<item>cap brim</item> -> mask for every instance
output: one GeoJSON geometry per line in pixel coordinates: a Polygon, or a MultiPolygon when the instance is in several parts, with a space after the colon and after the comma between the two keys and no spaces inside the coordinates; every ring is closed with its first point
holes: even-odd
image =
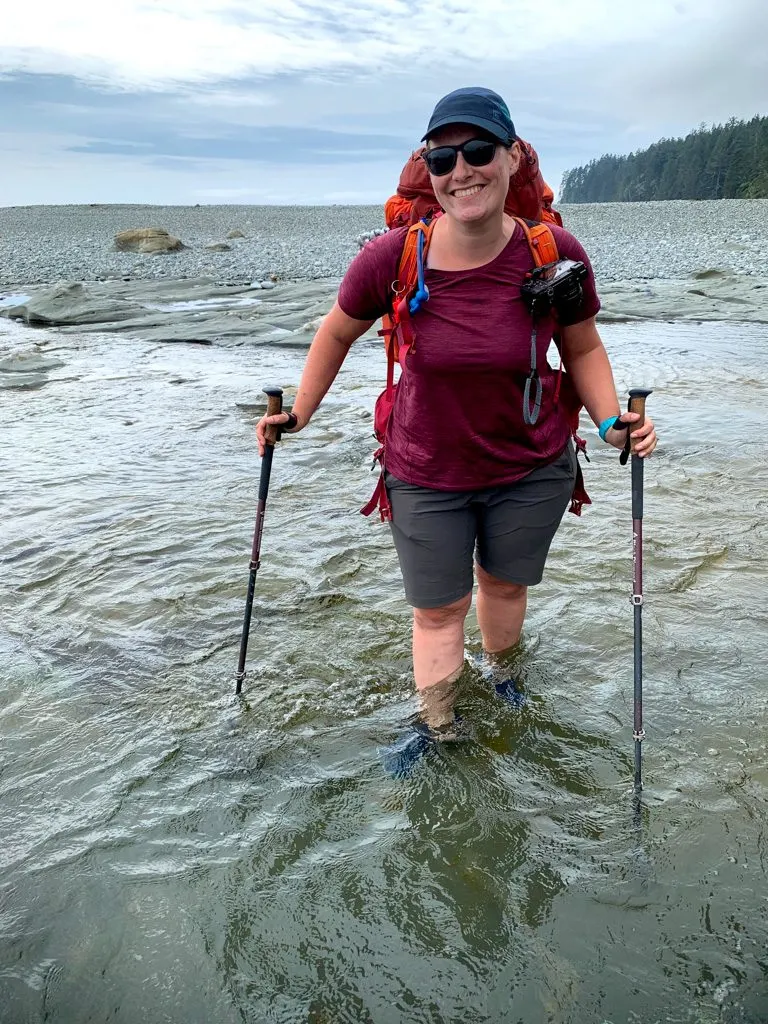
{"type": "Polygon", "coordinates": [[[427,133],[423,136],[421,141],[427,141],[431,135],[441,128],[451,125],[462,124],[466,124],[481,128],[503,143],[514,140],[516,136],[509,137],[507,133],[495,122],[484,118],[471,116],[459,117],[448,116],[439,120],[428,129],[427,133]]]}

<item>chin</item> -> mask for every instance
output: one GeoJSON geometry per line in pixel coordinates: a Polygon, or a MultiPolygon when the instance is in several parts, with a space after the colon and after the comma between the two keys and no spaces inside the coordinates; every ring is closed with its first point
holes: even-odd
{"type": "Polygon", "coordinates": [[[462,222],[468,222],[484,220],[494,215],[495,211],[489,208],[484,204],[468,204],[464,205],[460,203],[451,203],[447,210],[452,215],[462,222]]]}

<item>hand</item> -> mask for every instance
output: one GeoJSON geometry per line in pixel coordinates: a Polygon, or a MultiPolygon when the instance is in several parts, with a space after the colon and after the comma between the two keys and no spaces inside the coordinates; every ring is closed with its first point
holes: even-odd
{"type": "MultiPolygon", "coordinates": [[[[630,430],[630,436],[638,442],[633,453],[642,458],[649,457],[656,447],[658,442],[653,421],[646,415],[643,425],[635,430],[630,430]]],[[[626,441],[626,430],[617,430],[611,427],[606,434],[606,442],[619,449],[623,449],[626,441]]],[[[636,422],[641,418],[639,413],[624,412],[620,418],[622,422],[631,424],[636,422]]]]}
{"type": "Polygon", "coordinates": [[[288,411],[283,411],[277,414],[269,416],[263,416],[256,426],[256,432],[259,451],[260,456],[263,457],[266,445],[266,431],[269,426],[279,426],[281,429],[281,433],[295,433],[301,430],[306,424],[298,415],[296,425],[287,430],[284,426],[290,422],[291,417],[288,411]]]}

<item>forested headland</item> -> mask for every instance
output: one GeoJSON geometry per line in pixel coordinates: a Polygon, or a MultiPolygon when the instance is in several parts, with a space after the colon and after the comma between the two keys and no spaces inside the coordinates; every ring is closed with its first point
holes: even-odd
{"type": "Polygon", "coordinates": [[[768,198],[768,117],[756,117],[746,122],[731,118],[726,124],[707,127],[703,124],[682,139],[662,139],[644,150],[622,156],[605,155],[584,166],[565,171],[558,200],[563,203],[576,203],[688,199],[768,198]]]}

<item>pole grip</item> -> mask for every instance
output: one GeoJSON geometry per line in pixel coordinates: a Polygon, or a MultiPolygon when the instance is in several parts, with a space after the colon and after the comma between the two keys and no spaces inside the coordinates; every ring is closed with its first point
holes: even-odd
{"type": "MultiPolygon", "coordinates": [[[[266,415],[271,416],[276,415],[282,412],[283,392],[282,388],[275,386],[270,386],[263,389],[265,394],[268,395],[266,415]]],[[[277,442],[279,433],[279,427],[273,424],[266,426],[265,435],[265,444],[273,446],[277,442]]]]}
{"type": "MultiPolygon", "coordinates": [[[[643,425],[645,417],[646,399],[652,393],[652,389],[634,388],[629,391],[628,411],[639,414],[640,418],[638,421],[632,423],[630,427],[630,433],[634,432],[643,425]]],[[[630,442],[631,452],[634,453],[637,442],[635,438],[631,437],[630,442]]]]}

